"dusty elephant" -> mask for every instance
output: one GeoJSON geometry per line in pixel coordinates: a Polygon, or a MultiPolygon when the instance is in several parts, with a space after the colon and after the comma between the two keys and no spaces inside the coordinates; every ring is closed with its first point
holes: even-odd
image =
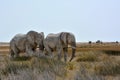
{"type": "Polygon", "coordinates": [[[35,31],[30,31],[26,34],[18,34],[14,36],[10,42],[10,57],[13,58],[18,57],[20,52],[26,52],[28,56],[29,54],[30,56],[33,55],[37,47],[38,44],[40,49],[42,52],[44,48],[43,43],[44,37],[44,33],[43,32],[39,33],[35,31]]]}
{"type": "Polygon", "coordinates": [[[71,45],[72,49],[72,55],[70,60],[68,61],[70,61],[75,57],[76,45],[76,41],[75,37],[72,33],[66,32],[60,32],[62,33],[54,34],[48,34],[44,41],[44,45],[45,49],[49,55],[52,55],[52,52],[56,50],[58,54],[58,60],[62,59],[61,58],[61,54],[63,50],[64,56],[65,63],[67,60],[67,55],[68,49],[68,45],[71,45]]]}

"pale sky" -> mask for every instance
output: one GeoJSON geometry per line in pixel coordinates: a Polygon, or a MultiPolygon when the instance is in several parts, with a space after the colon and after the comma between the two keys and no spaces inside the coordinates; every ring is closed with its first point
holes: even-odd
{"type": "Polygon", "coordinates": [[[75,35],[77,42],[92,41],[100,40],[105,41],[120,41],[120,0],[0,0],[0,42],[9,42],[12,38],[15,35],[19,33],[26,33],[30,30],[34,30],[38,32],[44,32],[45,36],[50,33],[56,33],[64,31],[68,32],[72,32],[75,35]]]}

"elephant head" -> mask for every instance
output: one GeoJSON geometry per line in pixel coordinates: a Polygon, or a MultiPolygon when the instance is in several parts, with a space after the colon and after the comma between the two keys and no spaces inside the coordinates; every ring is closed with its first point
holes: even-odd
{"type": "Polygon", "coordinates": [[[44,33],[43,32],[39,33],[35,31],[30,31],[26,34],[27,36],[28,43],[29,41],[31,45],[36,48],[39,47],[39,49],[43,51],[44,47],[43,44],[44,37],[44,33]]]}
{"type": "Polygon", "coordinates": [[[75,57],[76,45],[76,41],[75,37],[72,33],[66,32],[61,32],[60,35],[60,39],[62,43],[64,48],[68,47],[69,44],[72,48],[72,56],[70,60],[68,61],[70,61],[75,57]]]}
{"type": "Polygon", "coordinates": [[[30,45],[34,47],[37,47],[37,42],[38,32],[34,31],[30,31],[26,34],[26,38],[30,45]]]}

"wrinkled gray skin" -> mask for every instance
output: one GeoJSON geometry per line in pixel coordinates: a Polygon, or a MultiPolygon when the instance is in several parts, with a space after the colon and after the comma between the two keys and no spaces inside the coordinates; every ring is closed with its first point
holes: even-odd
{"type": "Polygon", "coordinates": [[[63,50],[64,56],[64,60],[66,63],[67,59],[68,46],[69,44],[72,48],[72,55],[70,60],[68,61],[71,61],[75,56],[76,46],[76,42],[75,37],[72,33],[66,32],[60,32],[62,33],[54,34],[48,34],[44,41],[44,45],[46,52],[47,50],[48,55],[51,54],[49,55],[54,55],[52,53],[53,51],[57,51],[58,55],[58,60],[61,60],[61,55],[63,50]]]}
{"type": "Polygon", "coordinates": [[[37,47],[38,44],[39,46],[39,48],[42,52],[44,48],[43,46],[44,34],[43,32],[39,33],[34,31],[30,31],[26,34],[18,34],[14,36],[10,42],[10,58],[14,58],[19,57],[19,53],[21,52],[25,52],[28,53],[26,54],[30,56],[34,55],[35,51],[37,47]]]}

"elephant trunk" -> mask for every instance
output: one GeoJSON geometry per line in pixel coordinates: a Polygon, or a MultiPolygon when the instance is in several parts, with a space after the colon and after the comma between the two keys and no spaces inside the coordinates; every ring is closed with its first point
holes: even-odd
{"type": "Polygon", "coordinates": [[[44,45],[42,43],[40,46],[39,44],[39,49],[42,50],[44,50],[44,45]]]}
{"type": "Polygon", "coordinates": [[[75,56],[76,48],[76,43],[74,42],[71,43],[72,51],[72,55],[70,61],[69,59],[70,63],[75,56]]]}

